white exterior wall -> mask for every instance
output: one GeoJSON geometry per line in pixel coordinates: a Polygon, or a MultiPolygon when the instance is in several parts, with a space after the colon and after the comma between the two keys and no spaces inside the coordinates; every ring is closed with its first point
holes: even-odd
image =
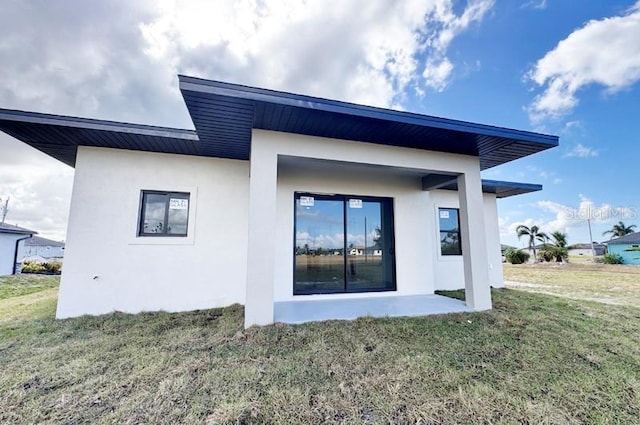
{"type": "MultiPolygon", "coordinates": [[[[421,216],[429,214],[429,194],[422,191],[417,176],[435,172],[444,172],[458,175],[458,183],[464,190],[454,196],[465,201],[469,214],[461,210],[461,226],[468,232],[463,242],[464,261],[460,263],[462,274],[465,278],[461,283],[467,290],[467,304],[478,310],[492,308],[488,287],[488,258],[486,243],[483,198],[481,193],[479,162],[477,157],[388,146],[259,130],[253,130],[251,158],[251,200],[249,218],[250,252],[261,253],[260,262],[252,258],[248,259],[247,301],[245,309],[245,326],[273,323],[273,302],[293,299],[293,191],[301,191],[394,197],[395,203],[396,270],[397,294],[405,295],[431,293],[435,287],[435,272],[428,270],[434,256],[434,239],[437,226],[421,216]],[[295,160],[319,160],[326,169],[321,174],[296,172],[289,175],[285,165],[295,160]],[[355,173],[353,167],[373,166],[386,172],[385,178],[379,179],[369,172],[355,173]],[[416,177],[410,182],[400,177],[412,174],[416,177]],[[278,206],[274,211],[271,207],[274,203],[278,206]]],[[[294,299],[380,296],[384,293],[299,296],[294,299]]],[[[499,256],[499,241],[495,247],[499,256]]]]}
{"type": "Polygon", "coordinates": [[[210,158],[87,147],[79,147],[78,151],[65,254],[65,264],[62,275],[57,314],[57,318],[122,311],[131,313],[156,310],[181,311],[216,307],[245,302],[249,172],[249,162],[210,158]],[[190,193],[188,237],[137,237],[141,190],[177,191],[190,193]]]}
{"type": "MultiPolygon", "coordinates": [[[[444,257],[440,255],[437,207],[459,207],[460,194],[450,191],[421,191],[421,169],[465,173],[477,172],[477,158],[457,155],[302,136],[255,130],[252,156],[257,164],[241,161],[99,148],[79,147],[57,318],[116,311],[134,312],[155,310],[180,311],[223,306],[235,303],[253,303],[256,316],[252,323],[267,322],[274,302],[328,298],[385,296],[390,292],[293,296],[293,248],[294,192],[332,193],[393,198],[396,262],[397,295],[429,294],[438,289],[465,288],[463,257],[444,257]],[[190,192],[189,230],[187,238],[137,237],[141,189],[190,192]],[[248,270],[257,260],[264,266],[270,261],[271,277],[253,288],[251,299],[247,299],[248,270]],[[293,166],[297,158],[313,159],[321,166],[311,170],[293,166]],[[250,167],[261,189],[250,195],[250,167]],[[250,196],[263,202],[250,219],[250,196]],[[363,164],[377,164],[372,168],[362,168],[363,164]],[[248,233],[252,225],[261,231],[248,233]],[[273,204],[273,214],[266,209],[273,204]]],[[[502,272],[495,196],[485,194],[483,198],[490,284],[502,287],[502,272]]],[[[256,268],[253,275],[265,278],[256,268]]]]}
{"type": "MultiPolygon", "coordinates": [[[[459,208],[458,193],[445,190],[422,191],[420,178],[379,172],[369,170],[366,174],[356,173],[345,166],[324,172],[318,170],[302,173],[300,168],[278,167],[277,234],[274,302],[308,299],[327,299],[343,297],[354,298],[365,297],[388,296],[389,292],[306,295],[293,296],[293,272],[294,192],[329,193],[393,198],[396,266],[397,295],[431,294],[436,290],[464,289],[465,285],[462,256],[441,256],[437,208],[459,208]]],[[[489,260],[489,276],[491,287],[504,287],[495,194],[484,194],[486,243],[489,260]]]]}
{"type": "MultiPolygon", "coordinates": [[[[439,227],[438,208],[459,208],[458,196],[456,192],[441,190],[431,191],[430,212],[431,224],[436,235],[434,246],[433,266],[435,283],[435,289],[443,290],[464,289],[464,273],[462,256],[444,256],[440,254],[439,227]]],[[[484,217],[486,233],[486,246],[489,263],[489,282],[492,287],[504,287],[502,260],[500,245],[499,230],[496,199],[496,195],[484,193],[483,197],[484,205],[484,217]]],[[[461,238],[465,237],[463,232],[461,238]]]]}
{"type": "Polygon", "coordinates": [[[21,241],[19,245],[18,252],[18,261],[21,262],[25,257],[38,256],[42,257],[46,259],[53,259],[60,258],[64,257],[64,248],[57,246],[33,245],[25,245],[25,241],[21,241]]]}
{"type": "Polygon", "coordinates": [[[285,167],[279,167],[278,177],[276,265],[274,301],[326,299],[345,297],[352,298],[388,296],[390,292],[351,293],[341,294],[293,295],[294,243],[294,192],[329,193],[393,198],[396,278],[397,290],[394,295],[432,294],[434,290],[434,276],[430,266],[430,260],[434,255],[433,249],[435,234],[428,217],[430,194],[421,190],[421,181],[419,177],[397,175],[371,170],[357,173],[345,166],[324,173],[319,171],[302,174],[298,169],[294,171],[285,167]]]}
{"type": "Polygon", "coordinates": [[[591,257],[593,254],[592,249],[585,249],[579,248],[581,249],[569,249],[568,251],[568,255],[571,256],[587,256],[591,257]]]}
{"type": "Polygon", "coordinates": [[[16,246],[16,240],[29,236],[29,235],[10,233],[0,233],[0,276],[9,275],[13,274],[14,257],[16,246]]]}

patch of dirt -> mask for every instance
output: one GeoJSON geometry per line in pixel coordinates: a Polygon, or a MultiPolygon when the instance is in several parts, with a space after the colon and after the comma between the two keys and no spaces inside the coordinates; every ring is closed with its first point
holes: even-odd
{"type": "Polygon", "coordinates": [[[516,287],[531,288],[538,288],[542,289],[553,288],[557,288],[560,286],[540,284],[530,283],[529,283],[514,281],[509,281],[505,280],[504,282],[505,286],[509,287],[513,287],[518,288],[516,287]]]}

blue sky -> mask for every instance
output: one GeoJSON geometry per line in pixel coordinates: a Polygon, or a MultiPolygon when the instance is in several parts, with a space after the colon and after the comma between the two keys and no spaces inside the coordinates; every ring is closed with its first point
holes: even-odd
{"type": "MultiPolygon", "coordinates": [[[[448,54],[453,62],[468,67],[468,72],[457,74],[443,92],[421,99],[413,95],[407,109],[459,119],[560,135],[560,147],[484,172],[484,178],[540,183],[545,186],[542,192],[510,198],[498,201],[503,243],[522,246],[525,241],[518,241],[513,230],[517,223],[537,224],[550,231],[557,230],[568,232],[571,243],[587,242],[589,237],[585,219],[588,214],[593,218],[593,232],[595,241],[603,240],[602,233],[620,218],[627,224],[640,224],[640,199],[633,189],[637,181],[636,170],[639,149],[640,120],[636,119],[640,110],[639,63],[635,63],[635,82],[615,92],[603,84],[595,83],[582,86],[577,93],[579,104],[561,116],[534,120],[527,111],[536,96],[545,90],[527,77],[538,61],[574,32],[584,27],[587,22],[626,14],[634,2],[624,1],[579,2],[550,0],[546,2],[498,2],[482,23],[455,40],[448,54]]],[[[636,37],[640,37],[637,27],[640,21],[636,21],[636,37]]]]}
{"type": "MultiPolygon", "coordinates": [[[[187,128],[193,128],[177,87],[178,73],[427,114],[559,135],[561,147],[484,172],[484,178],[543,183],[543,192],[510,198],[498,202],[502,242],[521,246],[514,234],[516,224],[537,224],[547,231],[560,230],[568,233],[570,244],[589,240],[585,218],[591,216],[596,241],[617,220],[640,225],[640,201],[634,190],[640,103],[640,1],[519,0],[433,0],[271,1],[102,0],[53,2],[0,0],[0,107],[187,128]]],[[[42,236],[64,240],[74,170],[0,133],[0,199],[11,198],[7,221],[38,230],[42,236]]]]}

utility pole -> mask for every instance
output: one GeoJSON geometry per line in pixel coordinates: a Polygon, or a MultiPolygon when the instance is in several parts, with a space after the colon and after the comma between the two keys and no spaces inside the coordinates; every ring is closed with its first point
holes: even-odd
{"type": "Polygon", "coordinates": [[[364,236],[364,241],[365,249],[364,247],[365,261],[365,265],[368,261],[367,252],[367,218],[365,214],[364,221],[364,229],[365,227],[364,236]]]}
{"type": "Polygon", "coordinates": [[[594,260],[596,255],[595,253],[595,249],[592,234],[591,226],[590,221],[590,217],[587,218],[590,239],[591,246],[592,256],[594,260]]]}
{"type": "Polygon", "coordinates": [[[1,220],[0,224],[4,224],[6,216],[8,212],[8,203],[10,198],[8,196],[4,203],[4,205],[2,205],[2,200],[0,197],[0,204],[1,220]]]}

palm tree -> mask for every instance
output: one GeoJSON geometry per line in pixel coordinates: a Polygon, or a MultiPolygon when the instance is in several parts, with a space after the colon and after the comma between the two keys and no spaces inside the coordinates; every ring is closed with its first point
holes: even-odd
{"type": "Polygon", "coordinates": [[[554,240],[553,244],[559,248],[563,248],[567,247],[567,234],[559,231],[555,231],[551,233],[551,236],[554,240]]]}
{"type": "Polygon", "coordinates": [[[536,241],[545,242],[549,238],[545,233],[540,231],[538,227],[534,225],[530,227],[523,225],[517,225],[516,232],[519,240],[523,236],[528,236],[529,240],[528,245],[530,251],[533,251],[533,260],[536,261],[536,249],[535,247],[536,241]]]}
{"type": "Polygon", "coordinates": [[[627,227],[621,220],[617,224],[613,225],[612,229],[607,231],[603,232],[603,236],[608,235],[606,234],[611,234],[613,238],[624,236],[631,233],[635,233],[633,229],[637,227],[636,225],[631,225],[627,227]]]}
{"type": "Polygon", "coordinates": [[[554,241],[549,244],[545,243],[543,256],[546,261],[552,261],[554,258],[556,262],[562,262],[568,259],[567,234],[559,231],[555,231],[550,234],[554,241]]]}

